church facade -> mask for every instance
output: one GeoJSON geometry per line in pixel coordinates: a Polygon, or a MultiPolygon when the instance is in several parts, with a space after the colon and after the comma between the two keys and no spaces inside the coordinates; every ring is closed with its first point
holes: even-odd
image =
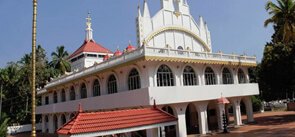
{"type": "Polygon", "coordinates": [[[243,55],[225,54],[221,52],[215,53],[212,52],[211,38],[209,28],[201,16],[197,22],[190,13],[189,5],[186,0],[161,0],[161,9],[153,16],[150,15],[148,4],[145,0],[143,10],[138,7],[138,17],[136,18],[137,38],[137,46],[127,45],[124,51],[117,50],[113,52],[95,42],[92,36],[91,17],[87,17],[86,30],[86,37],[84,43],[69,57],[72,67],[72,72],[51,81],[42,89],[36,94],[42,98],[42,105],[37,107],[37,114],[42,114],[42,132],[54,133],[60,127],[76,115],[77,107],[80,103],[87,112],[107,111],[111,110],[139,108],[153,106],[156,102],[157,107],[169,113],[177,118],[177,124],[170,126],[154,128],[145,130],[145,136],[151,137],[157,135],[171,137],[185,137],[189,135],[204,134],[216,131],[221,130],[223,121],[222,116],[224,112],[228,116],[230,107],[234,118],[234,124],[238,126],[242,125],[241,110],[241,103],[245,108],[248,122],[254,122],[253,115],[251,96],[259,94],[258,84],[249,82],[248,68],[256,66],[256,57],[243,55]],[[229,100],[229,104],[224,104],[217,101],[221,98],[229,100]]]}

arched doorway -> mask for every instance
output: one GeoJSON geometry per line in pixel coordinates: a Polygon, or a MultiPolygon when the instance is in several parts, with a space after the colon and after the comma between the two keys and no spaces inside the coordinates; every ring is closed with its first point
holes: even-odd
{"type": "Polygon", "coordinates": [[[216,102],[212,101],[208,104],[207,111],[207,113],[208,127],[210,131],[217,131],[218,129],[218,123],[217,110],[217,106],[216,102]]]}
{"type": "MultiPolygon", "coordinates": [[[[166,137],[176,137],[176,126],[174,125],[170,126],[166,126],[165,129],[165,133],[166,137]]],[[[169,106],[166,106],[162,108],[162,110],[172,115],[174,115],[174,113],[173,109],[169,106]]],[[[162,135],[160,136],[162,137],[162,135]]]]}
{"type": "Polygon", "coordinates": [[[189,104],[186,109],[186,122],[187,134],[190,135],[195,134],[199,134],[199,128],[198,117],[198,113],[195,106],[193,104],[189,104]]]}

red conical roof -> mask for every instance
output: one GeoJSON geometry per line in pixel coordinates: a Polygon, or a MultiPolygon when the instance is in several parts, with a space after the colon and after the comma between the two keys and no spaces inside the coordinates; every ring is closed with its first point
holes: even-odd
{"type": "Polygon", "coordinates": [[[114,52],[114,56],[120,56],[124,53],[118,49],[117,49],[115,53],[114,52]]]}
{"type": "Polygon", "coordinates": [[[130,44],[129,44],[126,49],[127,52],[130,52],[136,49],[135,47],[130,44]]]}
{"type": "Polygon", "coordinates": [[[103,53],[112,53],[111,51],[101,45],[96,43],[95,41],[91,40],[89,41],[84,41],[84,42],[81,47],[74,52],[74,53],[69,56],[69,58],[71,58],[83,52],[88,52],[103,53]]]}

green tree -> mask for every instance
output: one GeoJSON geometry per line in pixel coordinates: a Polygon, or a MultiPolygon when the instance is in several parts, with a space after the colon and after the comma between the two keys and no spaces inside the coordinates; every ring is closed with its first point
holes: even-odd
{"type": "Polygon", "coordinates": [[[272,23],[275,31],[272,37],[272,41],[266,44],[264,50],[263,58],[261,64],[256,68],[257,74],[260,88],[262,91],[262,96],[264,100],[269,100],[282,99],[286,98],[286,94],[292,95],[291,94],[295,89],[295,46],[295,26],[295,4],[294,0],[277,0],[277,3],[267,2],[266,9],[269,13],[271,17],[265,21],[265,27],[271,23],[272,23]]]}
{"type": "Polygon", "coordinates": [[[268,1],[265,7],[271,17],[264,22],[264,26],[266,27],[267,26],[271,23],[274,24],[275,33],[273,39],[275,43],[278,42],[282,42],[286,43],[291,42],[295,42],[295,23],[294,25],[295,19],[295,1],[293,0],[277,0],[277,3],[274,3],[270,1],[268,1]]]}
{"type": "Polygon", "coordinates": [[[52,52],[51,57],[52,55],[52,61],[50,63],[51,66],[58,70],[61,74],[65,74],[65,72],[69,72],[71,70],[70,65],[70,63],[66,60],[69,54],[68,53],[65,49],[64,46],[59,46],[56,48],[56,52],[52,52]]]}

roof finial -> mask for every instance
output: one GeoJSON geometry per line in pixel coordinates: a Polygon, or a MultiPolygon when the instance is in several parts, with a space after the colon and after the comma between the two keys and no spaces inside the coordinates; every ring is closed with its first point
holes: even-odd
{"type": "Polygon", "coordinates": [[[155,110],[156,108],[156,100],[154,98],[154,103],[153,106],[155,110]]]}
{"type": "Polygon", "coordinates": [[[92,27],[91,24],[92,26],[91,19],[92,21],[90,14],[90,13],[89,11],[86,19],[86,31],[85,29],[86,33],[86,39],[85,37],[86,41],[94,40],[93,39],[93,32],[92,27]]]}

